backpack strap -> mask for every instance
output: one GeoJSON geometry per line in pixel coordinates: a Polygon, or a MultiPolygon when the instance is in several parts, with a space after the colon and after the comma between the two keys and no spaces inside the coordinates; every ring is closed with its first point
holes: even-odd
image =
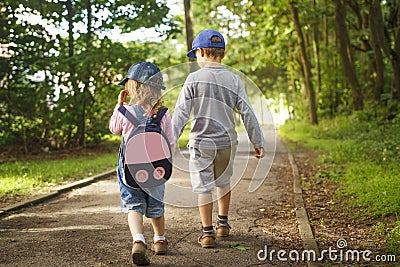
{"type": "Polygon", "coordinates": [[[162,119],[165,114],[168,110],[168,108],[166,107],[161,107],[158,111],[156,116],[155,119],[152,115],[151,121],[152,123],[161,124],[162,119]]]}
{"type": "Polygon", "coordinates": [[[119,111],[136,127],[140,125],[141,124],[139,120],[130,112],[129,112],[123,105],[119,107],[118,110],[119,111]]]}

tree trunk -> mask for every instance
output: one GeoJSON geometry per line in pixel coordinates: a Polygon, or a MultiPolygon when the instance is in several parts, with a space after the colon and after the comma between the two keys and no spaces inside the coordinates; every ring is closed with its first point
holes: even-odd
{"type": "MultiPolygon", "coordinates": [[[[77,92],[75,89],[75,79],[76,69],[75,64],[73,60],[74,54],[74,46],[73,27],[74,27],[73,23],[73,19],[74,13],[73,11],[72,0],[67,0],[66,3],[67,14],[68,26],[68,49],[69,67],[68,65],[70,75],[71,83],[74,89],[74,96],[76,99],[77,92]]],[[[72,145],[73,141],[73,132],[74,131],[70,130],[67,135],[66,138],[66,144],[64,144],[68,147],[72,145]]],[[[72,117],[76,118],[77,111],[76,112],[75,110],[70,112],[74,115],[72,117]]],[[[68,122],[71,125],[74,121],[74,119],[68,122]]],[[[68,128],[71,129],[72,125],[68,128]]]]}
{"type": "MultiPolygon", "coordinates": [[[[316,16],[315,21],[313,24],[313,45],[315,60],[315,64],[317,79],[317,92],[321,92],[321,72],[319,50],[319,28],[318,30],[319,22],[319,16],[316,16]]],[[[317,5],[316,0],[314,0],[313,3],[314,10],[317,5]]]]}
{"type": "Polygon", "coordinates": [[[305,86],[307,91],[309,106],[309,113],[310,119],[312,124],[318,124],[316,105],[315,92],[313,87],[312,80],[311,68],[306,51],[305,39],[302,32],[297,9],[294,2],[289,1],[289,4],[293,20],[295,25],[296,31],[298,37],[298,41],[301,51],[301,63],[303,67],[304,75],[305,86]]]}
{"type": "MultiPolygon", "coordinates": [[[[292,87],[293,92],[296,96],[297,93],[297,90],[296,81],[294,73],[294,62],[292,49],[289,49],[289,67],[290,79],[290,83],[292,87]]],[[[293,47],[292,46],[291,42],[289,42],[289,48],[293,47]]]]}
{"type": "MultiPolygon", "coordinates": [[[[68,57],[71,58],[74,56],[74,47],[73,28],[73,11],[72,4],[71,0],[67,0],[66,3],[67,12],[68,20],[68,57]]],[[[71,68],[72,68],[73,64],[70,64],[71,68]]],[[[73,73],[75,72],[71,72],[71,74],[73,73]]]]}
{"type": "Polygon", "coordinates": [[[379,101],[384,90],[384,70],[385,66],[384,65],[382,52],[381,48],[379,44],[379,28],[377,20],[376,7],[375,9],[374,4],[371,4],[369,11],[369,22],[370,32],[371,46],[374,52],[374,56],[375,60],[374,65],[374,70],[375,72],[373,76],[374,80],[374,97],[375,101],[379,101]]]}
{"type": "MultiPolygon", "coordinates": [[[[192,43],[194,39],[193,23],[193,19],[191,8],[191,1],[189,0],[184,0],[185,19],[186,39],[187,47],[187,51],[190,51],[192,48],[192,43]]],[[[193,72],[196,68],[195,64],[191,63],[193,64],[190,64],[190,72],[193,72]]],[[[196,60],[192,58],[189,58],[189,62],[195,62],[196,60]]]]}
{"type": "Polygon", "coordinates": [[[89,89],[90,85],[91,70],[90,63],[90,58],[92,55],[91,43],[92,29],[92,5],[91,0],[86,0],[87,22],[86,48],[86,56],[89,57],[89,60],[86,60],[86,68],[85,73],[83,76],[84,88],[81,96],[80,117],[78,129],[78,134],[79,132],[78,138],[79,146],[85,146],[86,124],[86,117],[87,107],[91,97],[91,94],[89,89]]]}
{"type": "Polygon", "coordinates": [[[335,16],[336,32],[338,39],[338,47],[340,58],[341,58],[344,75],[351,88],[352,96],[352,107],[355,111],[363,109],[363,97],[361,87],[358,80],[353,58],[349,36],[346,24],[346,9],[341,0],[335,0],[335,16]]]}
{"type": "Polygon", "coordinates": [[[392,5],[391,18],[391,23],[393,27],[393,36],[394,42],[393,48],[391,52],[391,59],[393,70],[391,95],[393,100],[397,100],[400,101],[400,1],[394,1],[392,5]]]}
{"type": "Polygon", "coordinates": [[[374,21],[376,30],[376,37],[380,47],[386,55],[391,61],[393,74],[392,73],[391,95],[392,99],[400,100],[400,34],[400,27],[399,23],[400,17],[400,2],[393,1],[391,5],[391,9],[388,24],[391,24],[393,32],[394,41],[392,42],[390,39],[390,35],[387,28],[384,23],[380,1],[378,0],[372,0],[372,4],[371,9],[374,9],[375,13],[374,21]],[[394,43],[394,48],[391,47],[391,43],[394,43]]]}

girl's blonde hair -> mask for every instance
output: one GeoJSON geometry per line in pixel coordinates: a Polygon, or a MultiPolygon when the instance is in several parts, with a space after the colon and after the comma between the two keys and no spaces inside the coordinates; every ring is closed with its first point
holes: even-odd
{"type": "Polygon", "coordinates": [[[132,79],[130,79],[125,83],[125,88],[130,96],[130,100],[129,104],[141,104],[144,109],[146,113],[150,113],[153,109],[153,114],[157,113],[163,102],[162,99],[162,94],[161,89],[152,87],[152,86],[147,84],[143,84],[132,79]]]}

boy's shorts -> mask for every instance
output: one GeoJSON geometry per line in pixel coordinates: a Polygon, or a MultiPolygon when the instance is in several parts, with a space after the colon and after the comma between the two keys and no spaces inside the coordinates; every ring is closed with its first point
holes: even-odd
{"type": "Polygon", "coordinates": [[[202,194],[209,193],[216,187],[224,187],[230,185],[230,179],[233,173],[233,163],[237,147],[237,145],[232,145],[230,148],[217,150],[213,150],[201,149],[193,147],[189,147],[190,156],[189,167],[193,192],[202,194]]]}
{"type": "Polygon", "coordinates": [[[118,180],[120,189],[121,203],[121,211],[125,213],[131,212],[133,211],[138,212],[144,215],[148,218],[157,218],[161,217],[164,213],[164,200],[165,184],[156,187],[143,189],[135,189],[128,187],[124,185],[121,179],[122,175],[121,160],[119,166],[117,169],[118,180]]]}

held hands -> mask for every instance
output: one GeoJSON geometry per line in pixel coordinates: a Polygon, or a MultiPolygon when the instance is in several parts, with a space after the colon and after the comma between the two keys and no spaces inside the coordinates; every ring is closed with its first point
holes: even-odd
{"type": "Polygon", "coordinates": [[[121,90],[118,97],[118,104],[122,106],[126,101],[126,98],[128,94],[126,90],[121,90]]]}
{"type": "Polygon", "coordinates": [[[264,157],[264,150],[261,146],[261,148],[255,148],[255,150],[256,158],[260,159],[260,158],[264,157]]]}

